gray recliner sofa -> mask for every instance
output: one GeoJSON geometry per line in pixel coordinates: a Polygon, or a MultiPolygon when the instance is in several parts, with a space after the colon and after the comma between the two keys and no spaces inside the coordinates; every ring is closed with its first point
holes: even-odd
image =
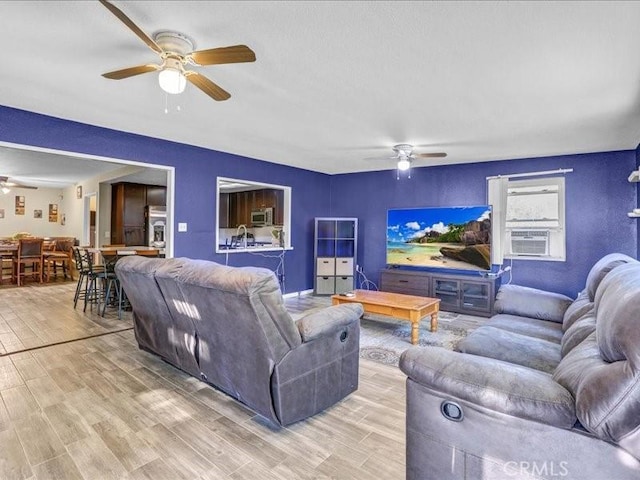
{"type": "Polygon", "coordinates": [[[156,354],[169,363],[227,393],[277,425],[287,425],[313,415],[334,404],[357,389],[359,357],[359,320],[363,312],[361,305],[354,304],[328,307],[310,314],[294,322],[284,306],[279,284],[273,272],[267,269],[251,267],[234,268],[207,261],[186,259],[160,259],[131,256],[119,260],[115,269],[133,309],[135,335],[140,347],[156,354]]]}
{"type": "Polygon", "coordinates": [[[407,480],[432,478],[473,480],[527,478],[596,480],[640,479],[640,263],[626,255],[611,254],[598,261],[589,273],[584,291],[574,301],[562,295],[513,285],[501,286],[496,303],[498,314],[459,344],[457,352],[435,347],[413,347],[401,356],[400,367],[407,377],[407,480]]]}

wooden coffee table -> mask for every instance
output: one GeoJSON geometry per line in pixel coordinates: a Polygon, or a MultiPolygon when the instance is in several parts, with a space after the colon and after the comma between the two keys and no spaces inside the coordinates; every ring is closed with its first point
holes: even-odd
{"type": "Polygon", "coordinates": [[[379,314],[401,319],[408,320],[411,322],[411,344],[418,344],[419,334],[419,325],[422,318],[428,315],[431,315],[431,332],[437,331],[438,316],[440,299],[377,291],[363,290],[355,290],[353,296],[346,296],[338,294],[331,296],[334,305],[346,303],[362,303],[365,313],[372,313],[379,314]]]}

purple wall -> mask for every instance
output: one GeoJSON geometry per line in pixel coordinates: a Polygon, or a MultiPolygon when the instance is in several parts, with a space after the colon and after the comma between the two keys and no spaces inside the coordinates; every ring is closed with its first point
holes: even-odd
{"type": "MultiPolygon", "coordinates": [[[[286,253],[286,292],[299,291],[313,287],[313,219],[317,216],[353,216],[359,218],[359,262],[370,279],[377,281],[381,269],[385,267],[386,211],[390,208],[482,204],[486,202],[486,176],[573,167],[574,172],[566,176],[567,262],[514,261],[513,282],[575,295],[582,288],[589,269],[596,260],[607,253],[617,251],[636,257],[640,247],[638,220],[629,218],[626,213],[638,206],[639,186],[631,184],[626,180],[640,158],[640,146],[637,150],[413,169],[411,180],[395,180],[395,170],[331,176],[196,147],[102,128],[0,106],[0,141],[172,166],[176,169],[175,222],[188,222],[189,233],[175,233],[175,255],[224,262],[224,255],[214,254],[215,230],[215,180],[217,175],[291,186],[293,199],[292,220],[292,239],[294,250],[286,253]]],[[[259,265],[274,269],[277,261],[246,254],[231,254],[228,259],[231,265],[259,265]]]]}
{"type": "MultiPolygon", "coordinates": [[[[635,152],[636,154],[634,170],[638,170],[640,167],[640,145],[638,145],[635,152]]],[[[636,208],[640,208],[640,181],[636,185],[636,191],[637,195],[636,208]]],[[[640,257],[640,233],[637,239],[637,250],[640,257]]],[[[640,228],[640,219],[636,218],[635,220],[640,228]]]]}
{"type": "Polygon", "coordinates": [[[460,206],[486,203],[486,176],[568,168],[573,168],[575,172],[566,174],[567,262],[529,261],[513,261],[513,283],[556,291],[573,296],[583,288],[590,267],[602,256],[611,252],[620,252],[636,257],[639,249],[638,220],[629,218],[627,214],[637,203],[637,187],[626,180],[636,164],[636,151],[625,151],[444,166],[412,169],[412,179],[396,180],[395,170],[377,172],[336,175],[331,178],[331,215],[359,217],[358,261],[371,281],[379,281],[379,271],[385,267],[386,221],[387,210],[391,208],[434,206],[460,206]]]}
{"type": "MultiPolygon", "coordinates": [[[[175,167],[175,213],[174,217],[175,255],[212,260],[224,263],[226,256],[214,254],[215,235],[216,177],[221,176],[292,186],[292,227],[291,238],[294,249],[285,255],[286,292],[299,291],[313,287],[313,217],[326,216],[329,206],[328,194],[330,177],[323,174],[177,143],[102,128],[0,106],[0,141],[130,160],[175,167]],[[177,222],[188,222],[189,232],[177,233],[177,222]]],[[[275,269],[278,259],[268,259],[248,254],[230,254],[228,264],[236,266],[257,265],[275,269]]]]}

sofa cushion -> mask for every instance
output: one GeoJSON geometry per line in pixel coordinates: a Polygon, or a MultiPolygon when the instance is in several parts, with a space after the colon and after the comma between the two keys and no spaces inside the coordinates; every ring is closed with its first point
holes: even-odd
{"type": "Polygon", "coordinates": [[[560,349],[560,344],[488,326],[483,326],[473,332],[458,344],[457,351],[500,360],[507,362],[524,366],[548,373],[552,373],[561,360],[560,349]]]}
{"type": "Polygon", "coordinates": [[[621,265],[629,263],[638,263],[637,260],[624,254],[618,253],[613,253],[604,256],[592,267],[587,277],[586,284],[586,288],[590,301],[594,301],[596,294],[596,292],[600,284],[610,271],[621,265]]]}
{"type": "Polygon", "coordinates": [[[537,338],[556,343],[560,343],[563,335],[562,329],[562,325],[556,322],[550,321],[540,320],[519,316],[507,314],[497,314],[490,319],[485,325],[524,335],[531,337],[537,338]]]}
{"type": "Polygon", "coordinates": [[[592,307],[592,309],[571,325],[564,335],[561,342],[561,354],[563,358],[574,348],[582,342],[586,338],[596,330],[596,321],[594,312],[592,307]]]}
{"type": "Polygon", "coordinates": [[[576,411],[578,418],[584,427],[601,438],[624,446],[635,458],[640,458],[640,313],[640,263],[631,263],[617,267],[602,280],[595,298],[596,330],[565,356],[554,373],[554,378],[576,397],[576,411]]]}
{"type": "Polygon", "coordinates": [[[572,324],[582,317],[587,313],[593,309],[593,302],[589,298],[587,290],[585,289],[580,293],[576,299],[567,309],[563,317],[563,330],[566,331],[570,328],[572,324]]]}
{"type": "Polygon", "coordinates": [[[571,304],[573,300],[565,295],[517,285],[506,284],[501,286],[497,294],[494,309],[496,313],[502,313],[534,318],[541,320],[554,321],[560,323],[563,321],[563,316],[566,310],[571,304]]]}

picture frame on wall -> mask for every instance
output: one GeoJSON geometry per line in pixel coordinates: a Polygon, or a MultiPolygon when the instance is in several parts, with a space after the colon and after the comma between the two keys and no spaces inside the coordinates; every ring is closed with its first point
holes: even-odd
{"type": "Polygon", "coordinates": [[[42,210],[38,209],[34,210],[34,218],[39,219],[43,218],[42,217],[42,210]]]}
{"type": "Polygon", "coordinates": [[[15,215],[25,215],[25,197],[23,196],[15,196],[15,215]]]}
{"type": "Polygon", "coordinates": [[[80,185],[78,185],[76,189],[76,197],[77,199],[81,199],[82,197],[82,186],[80,185]]]}
{"type": "Polygon", "coordinates": [[[4,219],[5,217],[5,211],[4,209],[0,209],[0,219],[4,219]]]}

